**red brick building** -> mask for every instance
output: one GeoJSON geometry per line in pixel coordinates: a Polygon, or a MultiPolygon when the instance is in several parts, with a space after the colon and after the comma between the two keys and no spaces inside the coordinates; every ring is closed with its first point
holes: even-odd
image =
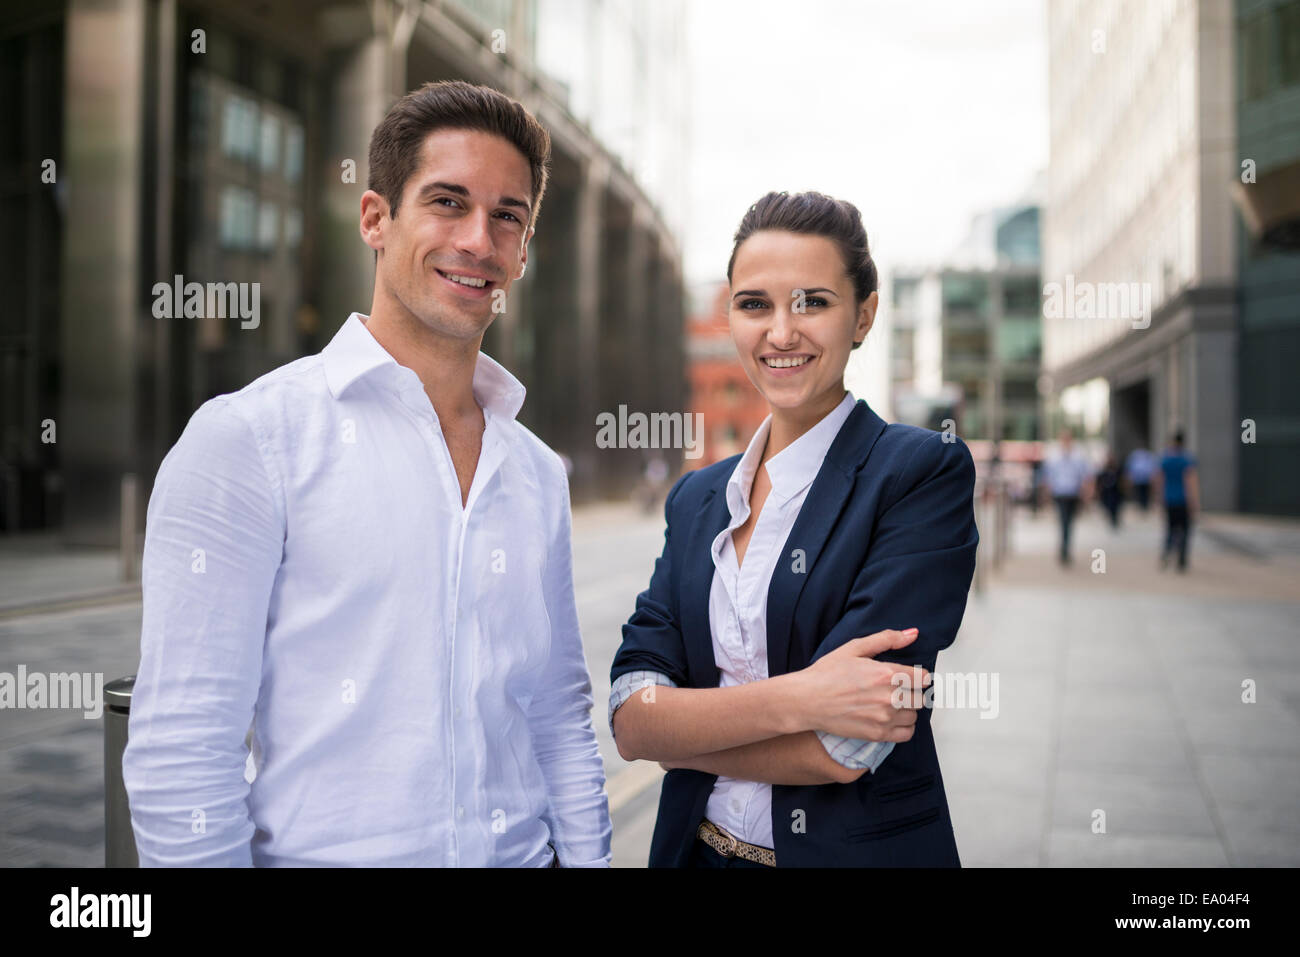
{"type": "Polygon", "coordinates": [[[687,373],[690,389],[690,412],[703,414],[705,440],[702,458],[685,462],[686,468],[699,468],[744,451],[755,431],[770,411],[766,402],[750,381],[741,364],[730,335],[727,318],[727,284],[721,283],[706,296],[698,298],[706,308],[695,307],[687,321],[687,373]]]}

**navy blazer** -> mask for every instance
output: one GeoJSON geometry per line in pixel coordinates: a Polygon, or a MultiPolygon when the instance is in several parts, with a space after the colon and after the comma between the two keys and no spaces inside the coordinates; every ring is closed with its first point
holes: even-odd
{"type": "MultiPolygon", "coordinates": [[[[881,654],[878,659],[935,669],[937,654],[956,639],[973,574],[978,536],[973,513],[974,466],[967,446],[954,436],[884,421],[859,399],[836,436],[809,491],[772,578],[766,606],[769,676],[800,670],[847,641],[887,629],[919,628],[918,638],[903,648],[881,654]]],[[[910,741],[898,743],[877,769],[848,784],[772,786],[773,829],[777,866],[960,866],[930,723],[931,711],[921,709],[910,741]]],[[[681,687],[718,687],[720,675],[714,659],[709,619],[709,597],[714,571],[710,545],[731,520],[724,490],[740,455],[682,476],[667,497],[665,544],[647,590],[639,595],[611,670],[611,683],[628,671],[661,671],[681,687]]],[[[676,768],[663,781],[649,864],[653,867],[685,867],[717,776],[676,768]]]]}

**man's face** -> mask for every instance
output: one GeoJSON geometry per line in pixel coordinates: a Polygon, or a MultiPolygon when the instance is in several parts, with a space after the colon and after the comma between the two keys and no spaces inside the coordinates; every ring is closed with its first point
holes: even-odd
{"type": "Polygon", "coordinates": [[[369,203],[363,198],[361,231],[368,244],[379,251],[376,280],[383,292],[434,333],[454,339],[479,341],[496,314],[505,310],[505,296],[526,262],[531,210],[531,174],[528,161],[514,145],[500,136],[479,131],[454,129],[431,132],[422,145],[417,167],[404,186],[395,217],[384,199],[368,190],[369,203]]]}

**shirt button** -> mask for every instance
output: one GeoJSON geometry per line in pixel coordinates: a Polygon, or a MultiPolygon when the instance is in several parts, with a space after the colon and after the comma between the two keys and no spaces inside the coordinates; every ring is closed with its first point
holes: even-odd
{"type": "Polygon", "coordinates": [[[458,818],[463,818],[464,814],[464,805],[460,806],[457,806],[456,810],[456,814],[458,818]]]}
{"type": "Polygon", "coordinates": [[[733,812],[739,813],[741,809],[739,801],[732,799],[731,805],[733,812]]]}
{"type": "Polygon", "coordinates": [[[460,716],[462,712],[460,706],[454,706],[454,716],[460,716]]]}

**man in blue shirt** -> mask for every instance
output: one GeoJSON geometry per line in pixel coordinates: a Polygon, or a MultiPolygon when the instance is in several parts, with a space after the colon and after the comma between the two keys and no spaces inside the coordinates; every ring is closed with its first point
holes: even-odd
{"type": "Polygon", "coordinates": [[[1171,445],[1160,460],[1159,467],[1154,476],[1157,495],[1162,495],[1167,517],[1167,529],[1160,563],[1162,569],[1167,567],[1175,547],[1178,551],[1178,571],[1186,572],[1191,517],[1199,509],[1199,487],[1195,458],[1184,451],[1184,434],[1179,430],[1174,433],[1171,445]]]}
{"type": "Polygon", "coordinates": [[[1063,566],[1071,564],[1070,545],[1072,524],[1081,501],[1086,504],[1090,496],[1092,480],[1092,469],[1087,460],[1073,445],[1073,434],[1068,428],[1063,428],[1059,435],[1060,444],[1057,452],[1045,461],[1043,473],[1043,486],[1050,494],[1057,507],[1061,530],[1059,560],[1063,566]]]}
{"type": "Polygon", "coordinates": [[[1131,451],[1126,462],[1126,473],[1140,508],[1144,513],[1148,510],[1150,490],[1153,474],[1157,466],[1157,462],[1155,454],[1143,446],[1131,451]]]}

